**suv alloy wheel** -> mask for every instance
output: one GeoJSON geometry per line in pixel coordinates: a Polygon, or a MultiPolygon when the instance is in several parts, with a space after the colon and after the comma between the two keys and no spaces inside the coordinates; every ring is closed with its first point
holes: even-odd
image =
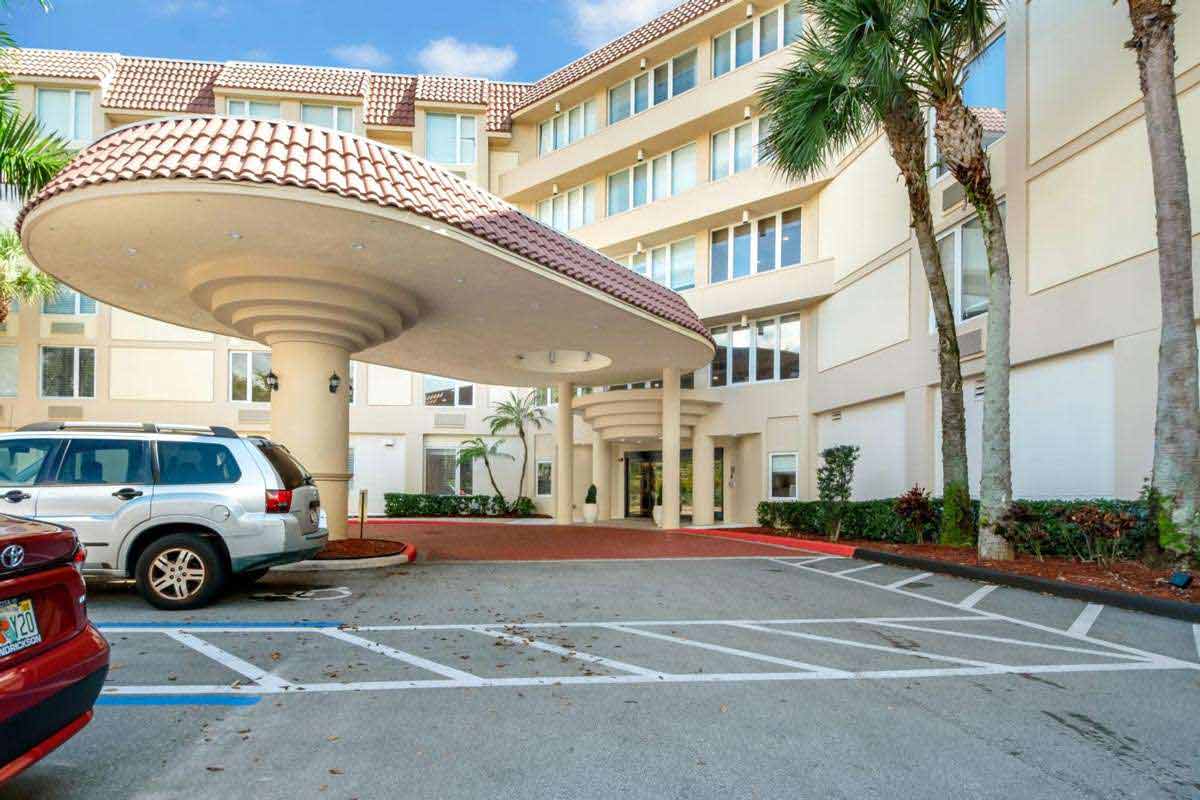
{"type": "Polygon", "coordinates": [[[226,580],[226,571],[214,547],[202,537],[192,534],[171,534],[152,543],[139,557],[135,572],[137,588],[146,601],[158,608],[168,610],[184,610],[202,607],[212,601],[221,590],[226,580]]]}

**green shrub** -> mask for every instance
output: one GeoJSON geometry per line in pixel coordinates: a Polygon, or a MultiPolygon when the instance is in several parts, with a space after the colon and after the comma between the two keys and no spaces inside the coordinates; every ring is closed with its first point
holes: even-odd
{"type": "Polygon", "coordinates": [[[536,507],[532,499],[523,495],[517,499],[513,506],[512,510],[515,516],[522,517],[529,517],[536,514],[536,507]]]}
{"type": "Polygon", "coordinates": [[[585,504],[597,504],[597,488],[594,484],[590,484],[586,493],[585,504]]]}
{"type": "Polygon", "coordinates": [[[859,453],[859,447],[852,445],[842,445],[825,449],[820,453],[823,463],[817,470],[818,494],[821,502],[823,527],[833,542],[839,538],[851,496],[854,470],[859,453]]]}
{"type": "MultiPolygon", "coordinates": [[[[385,493],[385,514],[390,517],[412,517],[499,516],[508,513],[508,507],[500,496],[475,495],[465,496],[397,493],[385,493]]],[[[534,513],[531,502],[528,514],[534,513]]]]}
{"type": "Polygon", "coordinates": [[[893,507],[894,511],[907,525],[918,543],[924,543],[926,533],[937,519],[937,514],[931,501],[930,493],[922,489],[919,485],[915,485],[908,492],[895,500],[893,507]]]}

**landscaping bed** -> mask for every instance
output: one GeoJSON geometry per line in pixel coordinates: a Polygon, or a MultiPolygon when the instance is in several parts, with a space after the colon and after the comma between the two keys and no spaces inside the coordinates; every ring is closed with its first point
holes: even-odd
{"type": "Polygon", "coordinates": [[[407,545],[401,542],[370,538],[329,541],[324,549],[315,556],[313,560],[335,560],[373,558],[401,555],[406,551],[407,545]]]}

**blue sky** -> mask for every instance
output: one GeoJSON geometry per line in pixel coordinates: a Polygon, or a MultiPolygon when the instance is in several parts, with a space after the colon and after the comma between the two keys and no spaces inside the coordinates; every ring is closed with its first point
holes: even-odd
{"type": "Polygon", "coordinates": [[[534,80],[672,6],[681,0],[403,0],[256,0],[54,0],[54,10],[45,15],[33,0],[9,0],[5,23],[19,46],[114,51],[124,54],[221,61],[233,59],[362,67],[378,71],[469,74],[513,80],[534,80]]]}

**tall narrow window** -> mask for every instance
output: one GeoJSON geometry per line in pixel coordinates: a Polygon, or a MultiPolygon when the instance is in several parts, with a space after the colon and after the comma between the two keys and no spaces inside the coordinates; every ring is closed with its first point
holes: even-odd
{"type": "Polygon", "coordinates": [[[583,137],[584,133],[584,114],[582,106],[577,106],[568,112],[569,140],[574,141],[583,137]]]}
{"type": "Polygon", "coordinates": [[[608,192],[607,212],[610,216],[630,209],[630,170],[623,170],[608,177],[608,192]]]}
{"type": "Polygon", "coordinates": [[[630,116],[631,110],[630,83],[624,83],[609,90],[609,111],[608,118],[610,124],[620,121],[630,116]]]}
{"type": "Polygon", "coordinates": [[[753,138],[753,124],[749,122],[734,128],[734,161],[733,172],[740,172],[753,166],[755,148],[753,138]]]}
{"type": "Polygon", "coordinates": [[[548,497],[553,495],[553,464],[551,460],[547,459],[538,459],[536,463],[536,492],[538,497],[548,497]]]}
{"type": "Polygon", "coordinates": [[[754,37],[754,25],[749,23],[735,30],[734,40],[734,54],[735,68],[748,64],[754,57],[753,43],[754,37]]]}
{"type": "Polygon", "coordinates": [[[17,397],[19,369],[18,370],[19,350],[14,346],[0,346],[0,397],[17,397]]]}
{"type": "Polygon", "coordinates": [[[775,10],[760,17],[759,22],[759,57],[765,56],[778,48],[780,28],[780,10],[775,10]]]}
{"type": "Polygon", "coordinates": [[[776,261],[776,226],[774,217],[768,217],[757,221],[756,254],[756,271],[761,273],[774,269],[776,261]]]}
{"type": "Polygon", "coordinates": [[[732,277],[736,278],[745,276],[750,274],[751,263],[750,259],[751,243],[751,227],[749,223],[736,226],[733,230],[733,244],[732,277]]]}
{"type": "Polygon", "coordinates": [[[780,323],[780,338],[779,355],[780,379],[791,379],[798,378],[800,374],[801,344],[801,317],[797,314],[782,317],[780,323]]]}
{"type": "Polygon", "coordinates": [[[755,323],[755,381],[770,381],[776,379],[775,356],[777,343],[776,328],[776,321],[773,319],[761,320],[755,323]]]}
{"type": "Polygon", "coordinates": [[[961,310],[960,319],[965,320],[987,312],[988,306],[988,263],[981,223],[977,216],[962,227],[962,259],[960,279],[961,286],[959,303],[961,310]]]}
{"type": "Polygon", "coordinates": [[[677,194],[692,188],[696,185],[696,145],[693,143],[677,149],[671,153],[672,163],[672,181],[671,194],[677,194]]]}
{"type": "Polygon", "coordinates": [[[641,163],[633,168],[632,207],[639,207],[646,204],[649,199],[649,177],[648,175],[649,165],[645,163],[641,163]]]}
{"type": "Polygon", "coordinates": [[[781,266],[789,266],[801,263],[802,250],[801,209],[797,208],[783,212],[781,217],[782,223],[781,252],[780,262],[781,266]]]}
{"type": "Polygon", "coordinates": [[[730,175],[731,149],[730,143],[732,135],[730,131],[723,131],[712,136],[711,169],[711,179],[715,181],[730,175]]]}
{"type": "Polygon", "coordinates": [[[748,325],[734,325],[731,330],[730,355],[730,384],[747,383],[750,379],[751,333],[748,325]]]}
{"type": "Polygon", "coordinates": [[[672,194],[671,155],[667,154],[656,158],[651,162],[653,199],[658,200],[668,197],[672,194]]]}
{"type": "Polygon", "coordinates": [[[792,453],[783,454],[773,453],[770,457],[770,467],[771,499],[795,499],[798,495],[798,459],[796,454],[792,453]]]}
{"type": "Polygon", "coordinates": [[[731,35],[727,33],[713,38],[713,78],[718,77],[732,70],[732,42],[731,35]]]}
{"type": "Polygon", "coordinates": [[[710,239],[710,283],[719,283],[728,279],[729,244],[729,231],[725,227],[711,232],[710,239]]]}
{"type": "Polygon", "coordinates": [[[676,96],[693,88],[696,84],[697,50],[692,50],[673,59],[672,64],[672,80],[671,95],[676,96]]]}
{"type": "Polygon", "coordinates": [[[632,255],[630,265],[632,270],[641,275],[647,275],[647,254],[644,252],[632,255]]]}
{"type": "Polygon", "coordinates": [[[643,74],[636,77],[633,82],[634,103],[633,104],[634,113],[639,113],[649,108],[650,104],[650,76],[647,74],[643,74]]]}
{"type": "Polygon", "coordinates": [[[670,66],[667,64],[662,64],[654,69],[653,74],[653,98],[656,105],[666,101],[670,95],[670,66]]]}
{"type": "Polygon", "coordinates": [[[785,45],[791,44],[799,39],[803,32],[803,25],[802,0],[789,0],[784,7],[784,41],[785,45]]]}
{"type": "Polygon", "coordinates": [[[654,281],[663,285],[667,285],[668,279],[668,249],[664,247],[654,249],[651,253],[651,277],[654,281]]]}
{"type": "Polygon", "coordinates": [[[725,328],[717,328],[712,331],[715,347],[715,351],[710,367],[710,387],[721,387],[727,385],[728,373],[728,365],[729,331],[725,328]]]}
{"type": "Polygon", "coordinates": [[[670,246],[671,272],[671,278],[670,285],[673,290],[680,291],[693,288],[695,284],[695,242],[693,238],[674,243],[670,246]]]}

